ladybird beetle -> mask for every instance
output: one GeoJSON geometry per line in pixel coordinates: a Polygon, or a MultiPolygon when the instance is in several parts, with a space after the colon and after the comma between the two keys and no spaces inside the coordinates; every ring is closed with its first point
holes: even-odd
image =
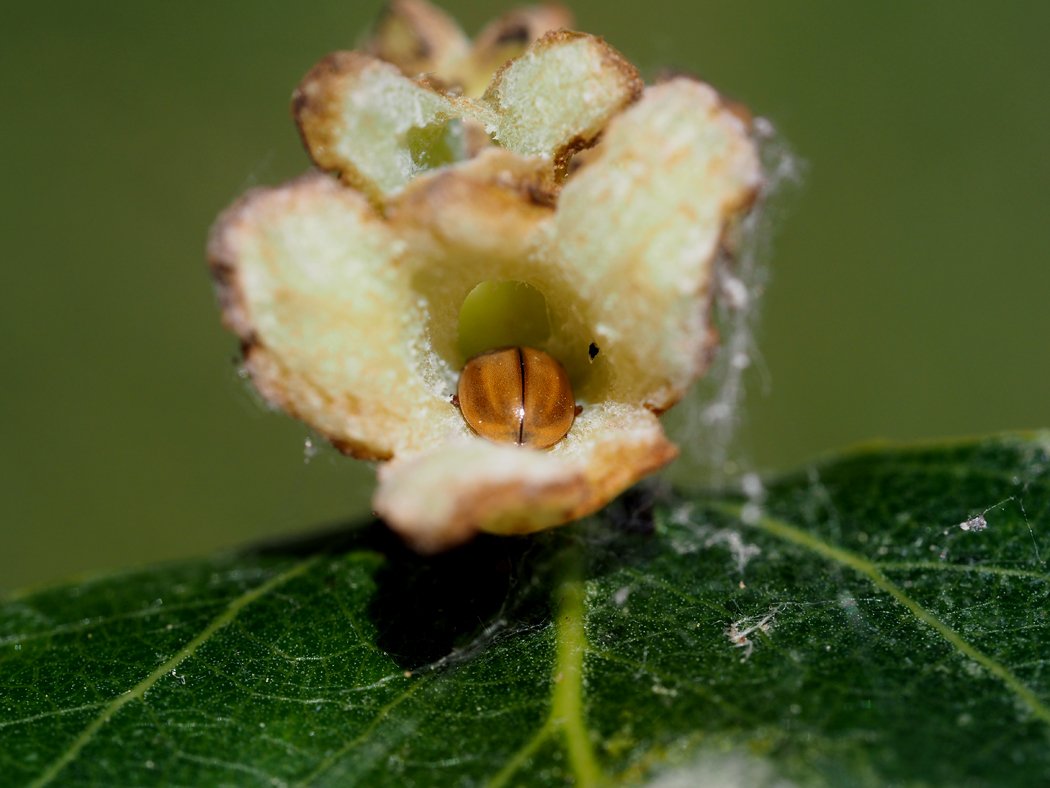
{"type": "Polygon", "coordinates": [[[550,447],[562,440],[572,426],[577,410],[568,376],[561,364],[546,352],[526,347],[509,347],[486,352],[473,357],[466,363],[460,376],[457,395],[454,399],[468,425],[478,435],[492,441],[509,443],[541,449],[550,447]]]}

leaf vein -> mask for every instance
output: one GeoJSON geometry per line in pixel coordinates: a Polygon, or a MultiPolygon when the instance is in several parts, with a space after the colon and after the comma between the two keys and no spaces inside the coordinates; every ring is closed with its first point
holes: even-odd
{"type": "Polygon", "coordinates": [[[96,709],[104,705],[105,701],[85,704],[79,706],[53,710],[39,713],[18,719],[0,721],[0,729],[33,722],[50,717],[72,714],[82,711],[96,709]]]}
{"type": "Polygon", "coordinates": [[[885,571],[908,571],[912,570],[984,573],[1004,576],[1028,578],[1050,583],[1050,573],[1016,567],[1003,567],[985,564],[960,564],[945,562],[923,561],[892,561],[878,563],[874,565],[885,571]]]}
{"type": "MultiPolygon", "coordinates": [[[[883,573],[877,564],[858,554],[827,542],[819,537],[773,517],[763,516],[754,525],[773,536],[792,543],[855,571],[898,602],[918,620],[933,630],[958,651],[983,667],[1005,684],[1041,721],[1050,725],[1050,708],[1007,667],[969,642],[944,622],[909,596],[883,573]]],[[[715,504],[718,508],[739,517],[743,508],[735,504],[715,504]]]]}
{"type": "Polygon", "coordinates": [[[51,763],[30,785],[37,788],[53,781],[62,770],[73,761],[101,728],[129,702],[140,699],[162,678],[191,656],[216,633],[234,621],[242,610],[277,587],[306,572],[320,559],[319,555],[299,563],[250,590],[235,599],[195,637],[131,689],[113,698],[103,707],[102,711],[73,741],[66,750],[51,763]]]}

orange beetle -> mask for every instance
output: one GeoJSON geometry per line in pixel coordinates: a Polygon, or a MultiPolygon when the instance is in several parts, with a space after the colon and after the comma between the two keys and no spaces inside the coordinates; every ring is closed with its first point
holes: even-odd
{"type": "Polygon", "coordinates": [[[571,427],[577,413],[573,392],[566,372],[559,362],[543,351],[526,347],[509,347],[486,352],[473,357],[466,363],[460,377],[457,395],[454,399],[467,423],[476,434],[492,441],[510,443],[540,449],[550,447],[562,440],[571,427]]]}

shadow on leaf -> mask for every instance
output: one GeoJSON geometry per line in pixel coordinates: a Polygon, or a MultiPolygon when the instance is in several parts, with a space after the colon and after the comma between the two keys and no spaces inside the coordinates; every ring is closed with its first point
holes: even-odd
{"type": "Polygon", "coordinates": [[[470,650],[487,636],[498,634],[507,623],[515,629],[540,625],[550,620],[549,585],[552,538],[481,536],[465,545],[438,555],[420,555],[405,546],[380,520],[371,522],[331,527],[296,538],[265,543],[250,551],[256,555],[308,557],[320,553],[335,555],[363,551],[381,554],[386,560],[375,576],[377,590],[368,611],[377,631],[377,645],[406,670],[417,670],[470,650]]]}
{"type": "Polygon", "coordinates": [[[299,537],[260,545],[253,550],[254,554],[305,557],[325,552],[334,556],[362,550],[383,555],[385,562],[375,575],[377,589],[368,611],[378,634],[376,644],[405,670],[415,670],[471,655],[480,646],[502,635],[547,624],[551,619],[551,591],[557,580],[558,556],[571,545],[584,551],[587,576],[594,577],[643,557],[654,533],[653,508],[662,491],[642,484],[612,503],[599,518],[532,536],[514,537],[479,536],[469,543],[438,555],[419,555],[408,548],[380,521],[337,526],[299,537]]]}

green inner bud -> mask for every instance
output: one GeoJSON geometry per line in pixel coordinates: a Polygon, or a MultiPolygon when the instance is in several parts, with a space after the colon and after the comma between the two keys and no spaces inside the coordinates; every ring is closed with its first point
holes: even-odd
{"type": "Polygon", "coordinates": [[[405,141],[412,158],[413,165],[420,171],[432,169],[466,159],[466,141],[461,121],[454,119],[446,122],[411,128],[406,134],[405,141]]]}
{"type": "Polygon", "coordinates": [[[464,361],[482,352],[505,346],[528,346],[542,349],[550,334],[550,324],[545,297],[539,290],[524,281],[484,281],[474,287],[463,302],[459,315],[458,346],[464,361]]]}

